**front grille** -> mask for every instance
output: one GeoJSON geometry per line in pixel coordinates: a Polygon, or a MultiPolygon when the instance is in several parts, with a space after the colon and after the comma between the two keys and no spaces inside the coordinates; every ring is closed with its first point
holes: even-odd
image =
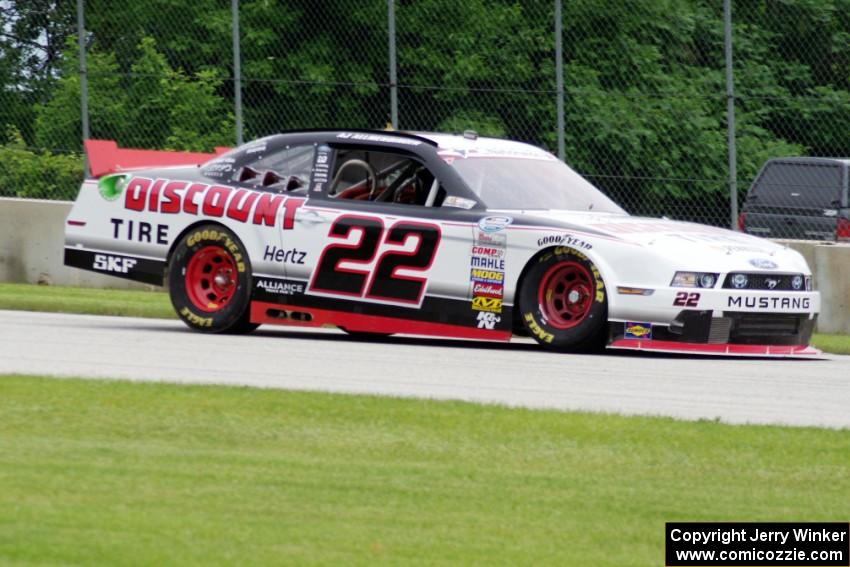
{"type": "Polygon", "coordinates": [[[729,343],[752,344],[807,344],[814,326],[815,319],[810,319],[804,314],[754,313],[724,312],[724,318],[729,317],[732,322],[729,343]]]}
{"type": "Polygon", "coordinates": [[[799,330],[799,326],[800,316],[796,315],[772,314],[739,314],[734,317],[733,335],[740,338],[756,336],[783,336],[796,335],[799,330]]]}
{"type": "Polygon", "coordinates": [[[723,284],[723,289],[758,290],[781,291],[805,291],[805,279],[802,274],[768,274],[744,273],[747,277],[747,285],[742,288],[737,288],[732,285],[732,278],[737,274],[742,272],[728,273],[723,284]],[[803,279],[801,288],[795,290],[792,286],[792,280],[796,275],[803,279]],[[773,281],[773,287],[770,286],[773,281]]]}

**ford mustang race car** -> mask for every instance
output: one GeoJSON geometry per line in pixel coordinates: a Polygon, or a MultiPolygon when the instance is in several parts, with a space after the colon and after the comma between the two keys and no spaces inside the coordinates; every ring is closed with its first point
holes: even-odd
{"type": "MultiPolygon", "coordinates": [[[[795,356],[819,353],[808,344],[820,307],[819,294],[812,290],[811,272],[800,254],[780,244],[736,232],[698,224],[630,216],[576,172],[544,150],[518,142],[478,137],[473,131],[458,135],[346,130],[294,131],[259,139],[195,165],[120,171],[84,181],[66,223],[65,264],[156,285],[165,285],[178,316],[192,329],[207,332],[247,332],[262,324],[337,327],[351,333],[386,335],[398,333],[506,341],[514,335],[530,336],[545,347],[559,351],[588,351],[603,347],[734,355],[795,356]]],[[[158,161],[152,151],[151,167],[175,160],[158,161]]]]}

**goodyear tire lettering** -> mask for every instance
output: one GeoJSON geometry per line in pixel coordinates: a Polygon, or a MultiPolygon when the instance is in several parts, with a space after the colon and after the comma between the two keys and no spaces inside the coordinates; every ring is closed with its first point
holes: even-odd
{"type": "Polygon", "coordinates": [[[533,313],[525,313],[524,318],[532,334],[540,340],[551,344],[554,339],[554,335],[543,330],[535,319],[533,313]]]}

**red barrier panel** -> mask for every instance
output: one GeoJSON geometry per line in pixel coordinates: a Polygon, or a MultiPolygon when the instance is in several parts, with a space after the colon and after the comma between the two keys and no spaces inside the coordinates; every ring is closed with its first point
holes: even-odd
{"type": "Polygon", "coordinates": [[[88,159],[91,176],[96,178],[105,175],[129,170],[163,166],[195,165],[203,163],[226,152],[231,148],[217,146],[214,153],[187,152],[133,149],[119,148],[116,142],[111,140],[98,140],[88,139],[84,144],[88,159]]]}

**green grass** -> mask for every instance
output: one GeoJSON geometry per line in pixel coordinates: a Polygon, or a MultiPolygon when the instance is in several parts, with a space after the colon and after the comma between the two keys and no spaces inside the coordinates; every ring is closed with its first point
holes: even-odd
{"type": "Polygon", "coordinates": [[[850,507],[850,431],[754,426],[514,409],[459,403],[232,388],[0,376],[0,564],[164,565],[179,564],[442,565],[662,565],[665,521],[843,521],[850,507]]]}
{"type": "Polygon", "coordinates": [[[159,291],[99,289],[57,286],[42,286],[27,284],[17,284],[1,283],[0,288],[0,309],[104,315],[133,316],[156,318],[175,318],[176,316],[167,294],[159,291]]]}
{"type": "MultiPolygon", "coordinates": [[[[39,286],[28,284],[0,284],[0,309],[37,311],[160,318],[176,318],[167,294],[159,291],[139,291],[51,286],[39,286]]],[[[844,335],[814,334],[812,344],[823,351],[838,354],[850,354],[850,336],[844,335]]]]}

